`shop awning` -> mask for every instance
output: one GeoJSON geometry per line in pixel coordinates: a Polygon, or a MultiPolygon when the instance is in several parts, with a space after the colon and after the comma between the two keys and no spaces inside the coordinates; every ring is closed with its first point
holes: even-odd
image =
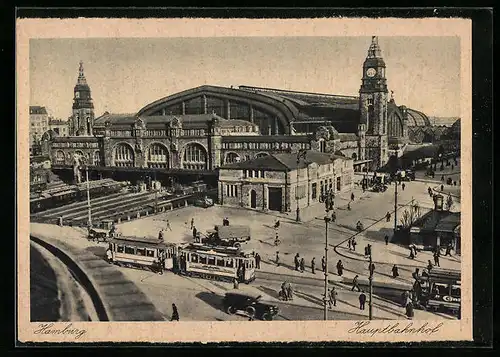
{"type": "Polygon", "coordinates": [[[353,162],[354,167],[355,166],[368,163],[372,162],[374,160],[369,159],[371,160],[357,160],[353,162]]]}

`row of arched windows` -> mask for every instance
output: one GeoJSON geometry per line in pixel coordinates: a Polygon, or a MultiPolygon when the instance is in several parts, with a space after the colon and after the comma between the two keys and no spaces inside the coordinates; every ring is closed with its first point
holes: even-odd
{"type": "MultiPolygon", "coordinates": [[[[234,163],[242,161],[247,161],[251,159],[252,158],[248,155],[243,156],[245,157],[239,157],[241,156],[236,153],[230,152],[226,154],[226,155],[224,163],[227,164],[234,163]]],[[[264,157],[262,156],[267,156],[270,154],[264,153],[263,152],[256,155],[255,154],[255,158],[264,157]]]]}
{"type": "Polygon", "coordinates": [[[83,159],[84,162],[94,166],[99,166],[101,163],[101,156],[99,151],[94,151],[96,152],[84,154],[82,151],[78,150],[73,153],[68,151],[66,154],[61,150],[57,150],[55,157],[55,165],[73,164],[74,157],[76,155],[83,159]]]}
{"type": "MultiPolygon", "coordinates": [[[[204,170],[208,169],[208,156],[206,150],[202,145],[195,143],[191,143],[186,146],[183,155],[182,167],[185,169],[204,170]]],[[[149,146],[146,155],[146,163],[149,168],[169,168],[169,153],[165,145],[156,143],[149,146]]],[[[135,163],[135,155],[131,146],[123,143],[117,145],[114,150],[113,160],[114,166],[123,167],[133,167],[135,163]]]]}

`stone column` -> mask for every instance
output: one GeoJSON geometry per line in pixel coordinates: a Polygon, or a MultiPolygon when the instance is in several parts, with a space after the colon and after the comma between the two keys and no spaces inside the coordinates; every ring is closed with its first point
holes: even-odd
{"type": "Polygon", "coordinates": [[[184,100],[181,104],[181,111],[182,115],[185,115],[186,110],[186,106],[184,100]]]}
{"type": "Polygon", "coordinates": [[[278,117],[275,117],[274,120],[274,135],[278,135],[279,133],[278,117]]]}
{"type": "Polygon", "coordinates": [[[251,105],[249,105],[250,117],[250,122],[253,123],[254,123],[254,115],[253,106],[251,105]]]}
{"type": "Polygon", "coordinates": [[[203,95],[203,113],[206,114],[208,113],[208,103],[206,95],[203,95]]]}
{"type": "Polygon", "coordinates": [[[225,100],[226,114],[226,119],[231,119],[230,100],[229,102],[229,100],[225,100]]]}
{"type": "Polygon", "coordinates": [[[166,114],[166,110],[164,107],[162,110],[162,115],[165,116],[166,114]]]}

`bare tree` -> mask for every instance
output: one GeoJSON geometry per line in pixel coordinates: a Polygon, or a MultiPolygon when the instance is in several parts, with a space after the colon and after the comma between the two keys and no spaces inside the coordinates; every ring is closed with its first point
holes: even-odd
{"type": "Polygon", "coordinates": [[[402,214],[401,221],[403,228],[409,228],[415,221],[419,219],[421,215],[419,203],[417,202],[410,204],[409,208],[404,210],[402,214]]]}

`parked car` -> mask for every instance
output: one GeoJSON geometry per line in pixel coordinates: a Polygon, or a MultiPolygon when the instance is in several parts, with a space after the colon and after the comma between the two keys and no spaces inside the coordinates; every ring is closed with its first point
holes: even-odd
{"type": "Polygon", "coordinates": [[[378,183],[376,184],[372,187],[373,192],[384,192],[386,191],[388,187],[387,186],[383,184],[378,183]]]}
{"type": "Polygon", "coordinates": [[[214,205],[214,203],[212,199],[207,197],[203,197],[194,200],[194,205],[198,207],[206,208],[210,207],[214,205]]]}
{"type": "Polygon", "coordinates": [[[232,292],[228,292],[223,299],[224,310],[229,314],[234,314],[239,311],[246,313],[250,317],[260,319],[266,321],[271,321],[279,313],[279,309],[277,306],[267,303],[261,301],[261,295],[256,296],[249,294],[232,292]]]}

